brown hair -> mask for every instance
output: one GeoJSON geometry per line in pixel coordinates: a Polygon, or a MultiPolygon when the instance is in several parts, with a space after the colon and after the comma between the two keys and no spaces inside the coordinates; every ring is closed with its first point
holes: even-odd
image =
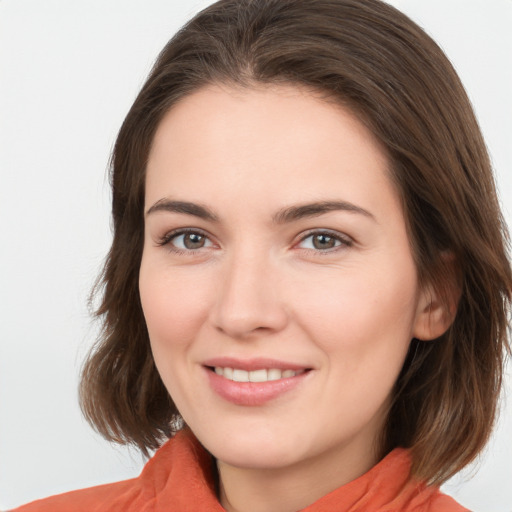
{"type": "Polygon", "coordinates": [[[232,83],[250,88],[251,84],[293,83],[311,88],[355,111],[388,151],[392,175],[402,199],[412,248],[421,281],[446,296],[447,267],[456,262],[461,295],[453,324],[443,336],[432,342],[413,340],[396,388],[382,442],[383,454],[397,446],[410,447],[414,474],[429,481],[440,483],[474,459],[489,437],[496,413],[506,351],[509,347],[507,322],[512,286],[511,270],[507,254],[507,233],[498,205],[489,157],[468,98],[452,66],[435,42],[405,15],[379,0],[222,0],[205,9],[183,27],[165,47],[126,118],[118,136],[111,163],[114,240],[97,289],[104,293],[97,314],[103,321],[103,331],[84,366],[81,385],[81,405],[87,419],[109,440],[137,445],[143,452],[158,447],[180,424],[180,416],[155,368],[139,297],[138,278],[143,246],[143,221],[145,166],[155,131],[164,114],[181,98],[210,83],[232,83]]]}

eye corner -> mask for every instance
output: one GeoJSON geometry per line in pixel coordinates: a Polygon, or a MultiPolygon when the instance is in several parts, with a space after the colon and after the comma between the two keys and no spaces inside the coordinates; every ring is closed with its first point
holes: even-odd
{"type": "Polygon", "coordinates": [[[327,254],[350,247],[354,244],[353,239],[347,235],[339,232],[327,229],[316,229],[314,230],[310,230],[305,233],[301,234],[298,240],[295,244],[296,248],[309,251],[316,253],[322,253],[327,254]]]}
{"type": "Polygon", "coordinates": [[[203,230],[198,228],[178,228],[169,231],[156,238],[155,243],[156,247],[166,247],[171,252],[178,254],[194,254],[201,250],[214,248],[217,246],[210,235],[203,230]]]}

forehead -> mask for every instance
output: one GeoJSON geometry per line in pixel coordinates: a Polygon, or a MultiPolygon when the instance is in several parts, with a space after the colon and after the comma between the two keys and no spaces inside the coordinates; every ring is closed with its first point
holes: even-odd
{"type": "Polygon", "coordinates": [[[325,139],[329,130],[333,138],[343,137],[348,138],[357,137],[367,139],[368,144],[377,147],[385,159],[386,150],[364,125],[358,114],[354,113],[346,106],[320,91],[293,84],[256,84],[247,87],[225,84],[213,84],[204,87],[180,99],[167,113],[158,126],[152,146],[152,154],[162,141],[167,146],[171,135],[177,139],[181,136],[189,138],[193,131],[197,137],[208,135],[210,142],[214,145],[221,143],[224,148],[229,141],[213,139],[216,134],[222,137],[222,130],[232,126],[238,131],[237,136],[239,142],[244,136],[247,143],[255,146],[263,141],[263,137],[257,138],[258,135],[272,134],[279,135],[280,144],[287,142],[295,143],[302,136],[313,142],[320,138],[325,139]],[[262,126],[266,128],[264,133],[258,131],[262,126]]]}
{"type": "Polygon", "coordinates": [[[324,199],[326,194],[339,195],[350,194],[353,201],[371,201],[371,191],[378,195],[392,186],[388,174],[388,160],[385,150],[360,120],[348,109],[321,98],[318,94],[300,87],[280,85],[245,89],[226,86],[208,86],[184,98],[165,115],[156,132],[147,165],[146,203],[156,201],[166,194],[185,194],[203,202],[219,196],[227,198],[253,197],[258,194],[271,195],[281,203],[324,199]]]}

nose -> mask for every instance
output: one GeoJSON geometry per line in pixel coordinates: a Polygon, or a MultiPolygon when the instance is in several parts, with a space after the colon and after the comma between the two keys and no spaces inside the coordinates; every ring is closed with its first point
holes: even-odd
{"type": "Polygon", "coordinates": [[[214,306],[211,311],[211,319],[216,329],[233,338],[242,339],[261,334],[275,333],[285,328],[288,322],[288,314],[281,298],[281,277],[277,268],[268,261],[270,259],[251,251],[249,254],[232,256],[225,264],[221,276],[222,280],[214,306]]]}

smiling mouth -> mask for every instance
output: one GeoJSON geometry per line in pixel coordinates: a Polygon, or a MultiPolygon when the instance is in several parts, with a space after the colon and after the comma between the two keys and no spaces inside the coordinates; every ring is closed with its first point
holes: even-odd
{"type": "Polygon", "coordinates": [[[211,389],[223,399],[238,406],[262,406],[271,401],[285,396],[294,389],[303,384],[311,373],[313,368],[303,367],[293,364],[267,359],[256,359],[248,361],[239,361],[229,358],[215,360],[209,360],[204,367],[211,389]]]}
{"type": "Polygon", "coordinates": [[[275,368],[251,370],[251,371],[236,368],[215,366],[209,368],[218,375],[228,380],[235,382],[248,382],[261,383],[275,381],[296,376],[304,373],[310,369],[295,370],[289,369],[281,369],[275,368]]]}

